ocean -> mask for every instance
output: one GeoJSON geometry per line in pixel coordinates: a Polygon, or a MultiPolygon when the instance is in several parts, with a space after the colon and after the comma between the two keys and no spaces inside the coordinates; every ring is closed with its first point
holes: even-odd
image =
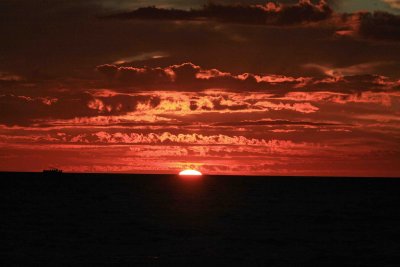
{"type": "Polygon", "coordinates": [[[0,208],[1,266],[204,266],[208,265],[229,266],[400,266],[400,180],[380,178],[264,177],[228,176],[208,176],[185,178],[174,175],[98,174],[83,174],[1,173],[0,186],[0,208]]]}

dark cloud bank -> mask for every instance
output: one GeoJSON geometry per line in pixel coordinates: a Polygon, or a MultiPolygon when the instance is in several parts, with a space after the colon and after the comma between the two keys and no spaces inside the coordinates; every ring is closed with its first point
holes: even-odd
{"type": "Polygon", "coordinates": [[[206,5],[199,9],[184,10],[159,8],[154,6],[144,7],[131,11],[104,16],[101,18],[114,19],[141,20],[191,21],[213,21],[223,23],[230,23],[254,25],[281,26],[287,26],[306,25],[312,23],[328,22],[329,25],[338,28],[338,30],[352,30],[361,37],[380,40],[395,41],[400,41],[400,16],[381,11],[372,12],[359,12],[352,14],[335,14],[330,4],[323,0],[316,3],[306,0],[301,0],[295,4],[283,4],[268,2],[263,5],[232,5],[210,4],[206,5]]]}
{"type": "Polygon", "coordinates": [[[105,18],[134,19],[172,20],[213,20],[228,23],[235,23],[261,25],[289,25],[307,22],[314,22],[324,20],[330,17],[333,12],[332,8],[324,1],[320,1],[318,4],[314,4],[309,1],[301,1],[296,4],[282,4],[268,3],[265,5],[231,5],[209,4],[200,9],[183,10],[177,9],[168,9],[158,8],[154,6],[140,8],[130,12],[121,13],[108,16],[105,18]]]}

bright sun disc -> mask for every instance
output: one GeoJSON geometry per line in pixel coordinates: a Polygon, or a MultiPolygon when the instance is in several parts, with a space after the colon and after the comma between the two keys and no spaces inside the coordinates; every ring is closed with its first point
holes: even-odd
{"type": "Polygon", "coordinates": [[[202,173],[196,170],[184,170],[180,172],[179,175],[186,176],[201,176],[202,174],[202,173]]]}

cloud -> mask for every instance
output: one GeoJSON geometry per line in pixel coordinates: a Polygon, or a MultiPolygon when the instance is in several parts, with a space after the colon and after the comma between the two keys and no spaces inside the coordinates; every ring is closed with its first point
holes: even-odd
{"type": "Polygon", "coordinates": [[[309,0],[301,0],[296,4],[276,4],[270,1],[264,5],[231,5],[209,4],[200,9],[183,10],[177,9],[166,9],[154,7],[143,7],[130,12],[121,13],[108,16],[106,18],[153,20],[180,20],[193,21],[210,20],[225,23],[233,23],[259,25],[295,25],[325,20],[331,16],[333,12],[330,6],[323,0],[318,3],[314,4],[309,0]]]}
{"type": "Polygon", "coordinates": [[[98,144],[107,144],[111,145],[116,144],[134,145],[138,144],[147,145],[153,144],[162,145],[186,145],[197,146],[195,145],[208,146],[222,145],[231,146],[257,146],[268,147],[273,150],[274,149],[286,148],[304,146],[304,144],[297,144],[287,140],[271,140],[252,138],[248,138],[244,136],[233,136],[222,134],[215,135],[191,134],[173,134],[169,132],[155,133],[146,133],[126,132],[114,132],[98,131],[100,132],[91,133],[69,134],[64,133],[31,135],[27,136],[16,136],[0,135],[0,140],[9,142],[13,142],[17,141],[22,142],[61,143],[98,144]]]}
{"type": "Polygon", "coordinates": [[[400,99],[400,91],[382,92],[375,92],[367,91],[365,92],[350,94],[331,92],[293,92],[286,94],[283,99],[290,100],[305,101],[309,101],[319,103],[326,102],[330,102],[338,104],[360,103],[371,104],[377,104],[388,107],[392,106],[393,103],[397,103],[397,100],[400,99]]]}
{"type": "Polygon", "coordinates": [[[118,124],[137,122],[157,123],[168,118],[170,123],[171,116],[181,117],[211,113],[226,113],[293,112],[305,114],[318,113],[326,102],[342,104],[346,103],[372,103],[392,106],[400,88],[400,83],[379,75],[357,75],[343,76],[341,75],[362,73],[380,66],[385,63],[378,62],[339,68],[329,68],[322,65],[310,64],[307,68],[314,68],[326,74],[329,77],[318,78],[246,73],[236,74],[215,69],[206,69],[192,63],[186,63],[154,68],[148,67],[129,67],[106,64],[98,66],[97,71],[102,74],[102,79],[93,84],[95,88],[109,88],[107,89],[91,89],[87,91],[54,90],[51,94],[35,95],[29,87],[31,94],[15,94],[9,93],[0,95],[0,103],[4,109],[0,117],[0,123],[11,125],[41,124],[45,122],[61,124],[118,124]]]}
{"type": "Polygon", "coordinates": [[[0,104],[3,108],[3,112],[0,116],[0,123],[8,125],[25,125],[35,123],[35,121],[41,121],[59,119],[69,119],[83,117],[95,117],[101,115],[105,115],[112,116],[125,114],[136,110],[140,103],[153,107],[159,104],[158,97],[137,95],[135,96],[123,95],[119,95],[108,97],[95,97],[87,92],[81,92],[73,94],[62,94],[59,98],[49,97],[34,97],[10,94],[4,95],[0,95],[0,104]]]}
{"type": "Polygon", "coordinates": [[[135,55],[134,56],[126,57],[121,58],[113,62],[113,64],[118,65],[126,64],[134,62],[142,61],[159,59],[169,57],[169,54],[161,51],[155,51],[151,52],[146,52],[135,55]]]}
{"type": "MultiPolygon", "coordinates": [[[[342,36],[355,36],[363,38],[379,40],[396,41],[400,41],[400,16],[381,11],[369,12],[341,13],[334,13],[331,7],[326,1],[322,0],[315,4],[308,0],[300,0],[296,4],[281,4],[273,2],[268,2],[263,5],[259,4],[249,5],[231,5],[209,4],[200,9],[183,10],[177,9],[166,9],[154,7],[144,7],[128,12],[107,16],[107,18],[121,19],[150,20],[189,21],[213,21],[221,23],[228,23],[271,26],[281,26],[308,25],[310,24],[324,28],[336,28],[336,34],[342,36]]],[[[400,2],[396,0],[385,0],[393,8],[399,8],[400,2]]]]}
{"type": "Polygon", "coordinates": [[[397,15],[382,11],[376,11],[374,12],[359,12],[351,14],[342,14],[339,20],[337,20],[334,22],[337,28],[336,34],[340,36],[348,36],[370,40],[381,41],[386,41],[395,42],[400,41],[400,15],[397,15]]]}
{"type": "Polygon", "coordinates": [[[371,62],[358,64],[339,68],[332,67],[316,64],[306,64],[302,67],[306,68],[319,70],[323,73],[328,76],[335,77],[341,77],[348,76],[363,75],[375,73],[380,67],[389,65],[393,65],[397,62],[383,61],[377,62],[371,62]]]}
{"type": "MultiPolygon", "coordinates": [[[[154,7],[147,7],[139,8],[133,11],[108,16],[108,18],[152,20],[172,20],[195,21],[209,20],[224,23],[232,23],[256,25],[266,25],[283,26],[325,22],[324,27],[328,25],[334,26],[338,28],[336,33],[340,35],[359,35],[360,37],[381,40],[385,40],[396,41],[400,40],[400,22],[399,16],[385,12],[377,11],[373,13],[367,12],[360,12],[349,14],[335,14],[327,2],[323,0],[315,4],[308,0],[299,0],[298,4],[280,4],[268,2],[264,5],[230,5],[210,4],[206,5],[201,9],[181,10],[177,9],[166,9],[154,7]]],[[[396,0],[385,0],[392,8],[400,8],[400,2],[396,0]]]]}
{"type": "Polygon", "coordinates": [[[163,68],[158,67],[154,68],[148,67],[122,67],[110,64],[99,65],[96,70],[101,73],[108,83],[102,86],[108,86],[122,90],[123,88],[141,90],[156,90],[163,89],[193,91],[205,90],[211,88],[222,88],[232,90],[252,90],[279,89],[291,87],[302,87],[311,79],[307,77],[292,77],[280,75],[260,75],[248,73],[237,74],[237,75],[215,69],[204,69],[197,65],[188,62],[186,63],[173,65],[163,68]]]}
{"type": "Polygon", "coordinates": [[[320,113],[327,102],[339,104],[358,103],[372,103],[390,107],[397,103],[397,93],[400,88],[400,83],[384,76],[363,74],[388,63],[384,62],[373,62],[338,68],[315,64],[310,64],[305,67],[316,69],[327,76],[321,78],[297,77],[269,74],[240,73],[236,74],[216,69],[207,69],[191,63],[176,64],[164,67],[140,67],[118,66],[110,64],[100,65],[96,68],[102,78],[92,83],[92,88],[109,88],[107,89],[91,89],[87,91],[55,90],[48,94],[38,95],[29,86],[24,89],[28,94],[16,94],[8,93],[0,95],[0,103],[4,109],[0,117],[0,123],[7,125],[40,125],[48,123],[53,124],[111,124],[152,123],[156,124],[161,122],[178,123],[174,120],[196,115],[211,113],[225,114],[242,113],[281,113],[286,112],[306,114],[320,113]]]}
{"type": "Polygon", "coordinates": [[[235,127],[244,126],[338,126],[338,124],[334,123],[317,122],[305,121],[301,121],[279,120],[269,120],[265,119],[263,120],[249,120],[230,122],[223,122],[212,124],[215,126],[231,126],[235,127]]]}
{"type": "MultiPolygon", "coordinates": [[[[377,75],[366,74],[364,75],[358,75],[338,77],[326,78],[313,80],[309,85],[305,87],[309,91],[316,92],[320,91],[324,91],[349,94],[358,93],[369,91],[376,92],[386,92],[394,90],[398,90],[399,85],[399,81],[394,81],[383,76],[377,75]]],[[[300,89],[296,91],[307,91],[300,89]]],[[[293,92],[294,90],[290,90],[293,92]]]]}
{"type": "Polygon", "coordinates": [[[396,41],[400,41],[400,16],[391,14],[386,12],[376,12],[372,13],[360,13],[360,21],[359,32],[361,36],[368,38],[376,39],[381,40],[396,41]]]}
{"type": "Polygon", "coordinates": [[[247,91],[253,92],[260,91],[271,94],[276,94],[280,95],[292,91],[331,91],[347,93],[351,92],[368,91],[385,91],[391,88],[399,87],[399,83],[383,76],[370,74],[380,68],[388,66],[396,65],[395,62],[383,61],[365,63],[343,67],[333,67],[311,63],[302,66],[306,69],[314,69],[324,75],[332,77],[332,78],[293,77],[289,76],[270,74],[261,74],[247,73],[235,74],[215,69],[205,69],[190,62],[181,64],[167,66],[163,68],[137,67],[120,67],[113,65],[102,65],[97,67],[97,70],[104,75],[105,83],[98,86],[113,88],[122,92],[142,91],[151,90],[164,90],[193,92],[211,89],[222,89],[226,91],[234,91],[236,92],[247,91]]]}
{"type": "Polygon", "coordinates": [[[0,82],[17,82],[22,80],[22,77],[18,75],[7,72],[1,72],[0,70],[0,82]]]}
{"type": "Polygon", "coordinates": [[[130,82],[134,82],[138,84],[146,84],[151,83],[156,76],[158,82],[169,82],[174,80],[174,74],[170,69],[156,68],[150,68],[146,67],[142,68],[130,67],[119,67],[115,65],[105,64],[106,65],[101,65],[96,68],[99,72],[104,74],[108,77],[121,81],[130,82]]]}
{"type": "Polygon", "coordinates": [[[391,8],[400,9],[400,0],[381,0],[384,2],[388,4],[388,6],[389,4],[391,8]]]}

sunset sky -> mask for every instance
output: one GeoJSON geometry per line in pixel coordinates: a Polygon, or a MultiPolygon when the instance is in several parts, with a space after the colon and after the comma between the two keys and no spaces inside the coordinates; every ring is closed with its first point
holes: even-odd
{"type": "Polygon", "coordinates": [[[176,173],[183,169],[193,168],[207,174],[271,175],[387,176],[400,176],[400,0],[275,1],[269,3],[265,1],[135,0],[2,0],[0,7],[0,171],[40,171],[54,166],[69,172],[176,173]]]}

